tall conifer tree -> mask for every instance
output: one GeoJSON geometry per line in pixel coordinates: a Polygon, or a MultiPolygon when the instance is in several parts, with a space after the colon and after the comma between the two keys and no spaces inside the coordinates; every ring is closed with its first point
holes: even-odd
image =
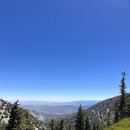
{"type": "Polygon", "coordinates": [[[126,104],[126,82],[125,84],[126,76],[126,72],[124,72],[123,71],[122,76],[120,87],[120,92],[121,94],[119,102],[119,109],[120,117],[121,119],[126,116],[126,110],[125,112],[126,104]]]}
{"type": "Polygon", "coordinates": [[[84,130],[84,113],[81,105],[80,105],[76,116],[75,125],[75,130],[84,130]]]}
{"type": "Polygon", "coordinates": [[[10,114],[10,118],[9,122],[7,126],[7,130],[12,130],[16,128],[17,128],[20,123],[19,124],[20,120],[20,116],[18,112],[18,107],[19,103],[18,105],[18,100],[17,100],[14,105],[12,109],[10,114]]]}
{"type": "Polygon", "coordinates": [[[54,120],[53,119],[51,120],[49,125],[51,130],[54,130],[54,120]]]}
{"type": "Polygon", "coordinates": [[[63,118],[60,122],[60,130],[63,130],[63,127],[64,123],[63,125],[64,121],[63,118]]]}
{"type": "Polygon", "coordinates": [[[89,121],[88,116],[86,116],[85,123],[85,130],[91,130],[90,122],[89,121]]]}

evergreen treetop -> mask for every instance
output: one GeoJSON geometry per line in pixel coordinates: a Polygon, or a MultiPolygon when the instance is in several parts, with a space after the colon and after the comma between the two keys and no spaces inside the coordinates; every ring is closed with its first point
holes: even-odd
{"type": "Polygon", "coordinates": [[[80,104],[78,111],[76,115],[75,124],[75,130],[84,130],[84,112],[82,106],[80,104]]]}
{"type": "Polygon", "coordinates": [[[123,72],[122,75],[122,77],[120,85],[120,92],[121,94],[119,102],[119,109],[120,119],[121,119],[126,116],[126,110],[125,112],[126,106],[126,82],[125,84],[126,76],[126,72],[123,72]]]}

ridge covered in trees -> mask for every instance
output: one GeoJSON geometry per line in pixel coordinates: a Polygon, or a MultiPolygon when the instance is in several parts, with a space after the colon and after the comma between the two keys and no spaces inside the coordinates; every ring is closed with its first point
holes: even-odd
{"type": "Polygon", "coordinates": [[[18,101],[15,102],[13,106],[12,104],[5,102],[5,101],[1,99],[1,107],[2,105],[1,109],[2,115],[0,121],[0,130],[44,130],[46,129],[42,122],[39,121],[26,110],[19,107],[20,103],[19,105],[18,101]]]}

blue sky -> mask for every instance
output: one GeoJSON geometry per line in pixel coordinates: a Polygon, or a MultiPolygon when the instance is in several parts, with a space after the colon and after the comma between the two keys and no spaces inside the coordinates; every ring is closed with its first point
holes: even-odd
{"type": "Polygon", "coordinates": [[[129,85],[130,83],[129,77],[130,71],[130,59],[129,61],[130,53],[130,2],[127,0],[56,0],[12,0],[0,1],[0,92],[1,97],[7,100],[14,100],[18,99],[23,100],[63,101],[82,100],[101,100],[118,95],[119,93],[119,85],[121,77],[121,72],[125,70],[128,73],[127,78],[127,91],[130,91],[129,85]]]}

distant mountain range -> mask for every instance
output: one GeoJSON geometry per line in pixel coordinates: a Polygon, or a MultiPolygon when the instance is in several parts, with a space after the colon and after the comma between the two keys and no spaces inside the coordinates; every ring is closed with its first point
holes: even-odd
{"type": "Polygon", "coordinates": [[[46,106],[63,106],[68,105],[79,106],[81,104],[83,106],[88,106],[86,105],[90,106],[99,102],[101,101],[95,100],[83,100],[85,101],[80,100],[82,101],[78,101],[64,102],[53,102],[39,101],[20,101],[20,103],[22,106],[26,106],[27,104],[27,106],[32,105],[38,105],[41,106],[39,105],[46,106]]]}
{"type": "Polygon", "coordinates": [[[53,118],[54,119],[58,117],[65,116],[63,115],[71,114],[77,112],[78,108],[80,104],[82,105],[84,109],[88,109],[91,106],[99,102],[100,101],[81,101],[65,102],[49,102],[33,101],[23,101],[21,102],[20,103],[23,108],[24,108],[29,110],[31,114],[38,118],[39,119],[44,121],[45,122],[53,118]]]}

